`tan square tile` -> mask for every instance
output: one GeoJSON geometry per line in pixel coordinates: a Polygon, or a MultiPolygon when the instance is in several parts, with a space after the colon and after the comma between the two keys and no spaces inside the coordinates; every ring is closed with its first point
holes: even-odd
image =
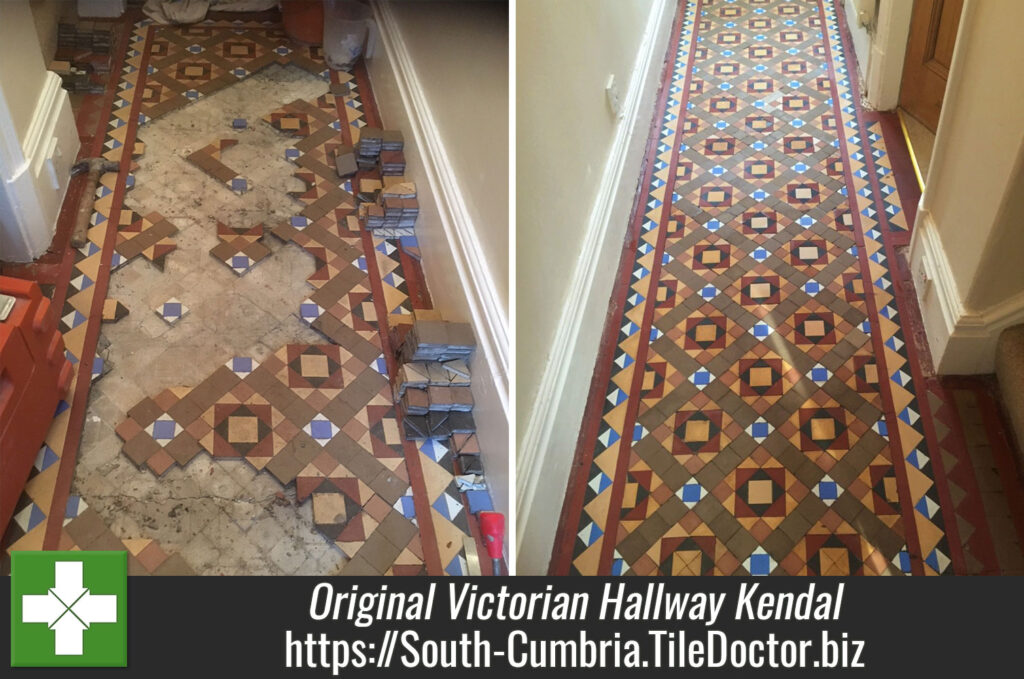
{"type": "Polygon", "coordinates": [[[750,297],[754,299],[761,299],[769,297],[771,294],[771,286],[767,283],[756,283],[751,285],[750,286],[750,297]]]}
{"type": "Polygon", "coordinates": [[[749,370],[749,381],[751,386],[756,387],[764,387],[769,386],[773,383],[772,376],[772,370],[768,367],[756,367],[749,370]]]}
{"type": "Polygon", "coordinates": [[[835,438],[835,421],[831,418],[812,418],[810,423],[811,425],[811,439],[818,441],[828,441],[835,438]]]}
{"type": "Polygon", "coordinates": [[[313,355],[307,354],[301,356],[300,361],[301,374],[306,377],[326,378],[330,375],[327,357],[321,354],[313,355]]]}
{"type": "Polygon", "coordinates": [[[228,420],[228,440],[232,443],[257,443],[259,439],[258,436],[258,422],[257,418],[250,416],[229,416],[228,420]]]}
{"type": "Polygon", "coordinates": [[[822,337],[825,333],[825,323],[821,320],[814,319],[804,322],[804,334],[808,337],[822,337]]]}
{"type": "Polygon", "coordinates": [[[773,484],[771,480],[750,480],[747,485],[748,497],[749,504],[770,504],[772,501],[772,496],[773,484]]]}
{"type": "Polygon", "coordinates": [[[343,523],[350,519],[347,515],[345,504],[345,497],[339,493],[314,493],[313,498],[313,518],[315,523],[322,524],[332,524],[343,523]]]}
{"type": "Polygon", "coordinates": [[[691,420],[686,423],[684,442],[705,442],[709,440],[710,434],[710,423],[706,420],[691,420]]]}
{"type": "Polygon", "coordinates": [[[697,327],[694,334],[697,342],[710,342],[715,340],[717,336],[717,330],[715,326],[709,324],[707,325],[701,325],[697,327]]]}

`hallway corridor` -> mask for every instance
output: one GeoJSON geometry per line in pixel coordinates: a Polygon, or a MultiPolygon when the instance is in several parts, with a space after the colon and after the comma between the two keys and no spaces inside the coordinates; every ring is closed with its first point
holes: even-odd
{"type": "MultiPolygon", "coordinates": [[[[197,25],[159,25],[135,12],[103,24],[114,34],[112,74],[97,77],[104,93],[84,96],[75,107],[83,154],[120,162],[119,170],[102,175],[85,246],[53,249],[58,261],[4,267],[3,273],[37,280],[51,299],[77,377],[58,410],[2,542],[0,572],[10,570],[10,552],[21,550],[127,550],[130,574],[305,575],[467,575],[480,547],[476,513],[493,504],[481,474],[468,494],[456,479],[467,456],[481,453],[466,410],[461,431],[427,437],[410,435],[394,395],[405,383],[398,351],[414,323],[442,320],[427,289],[416,235],[408,228],[371,230],[363,216],[385,198],[417,210],[415,181],[400,152],[375,151],[382,158],[402,158],[397,170],[360,157],[358,172],[336,169],[336,154],[355,154],[361,137],[401,148],[402,131],[386,130],[363,61],[349,70],[329,69],[321,49],[288,39],[277,11],[258,14],[215,14],[197,25]]],[[[469,370],[463,362],[461,378],[450,383],[469,387],[469,370]]],[[[69,238],[66,217],[57,240],[69,238]]],[[[477,572],[492,574],[489,560],[477,572]]]]}
{"type": "MultiPolygon", "coordinates": [[[[918,193],[898,128],[888,116],[862,110],[844,19],[829,0],[683,1],[673,31],[639,198],[628,232],[550,567],[552,574],[717,575],[1023,574],[1018,536],[988,525],[982,495],[997,490],[972,466],[951,391],[931,375],[928,356],[919,352],[916,300],[899,250],[908,243],[918,193]]],[[[1003,502],[1017,502],[1016,490],[1007,488],[1003,502]]]]}

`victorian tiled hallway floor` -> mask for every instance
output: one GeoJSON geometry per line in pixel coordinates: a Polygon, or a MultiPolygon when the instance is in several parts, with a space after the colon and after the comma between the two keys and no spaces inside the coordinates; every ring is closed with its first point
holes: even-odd
{"type": "Polygon", "coordinates": [[[899,251],[908,241],[918,194],[902,140],[890,117],[862,110],[844,21],[830,0],[701,0],[680,3],[637,207],[631,224],[583,427],[551,567],[553,574],[897,574],[1022,573],[1019,538],[1009,514],[1020,498],[1014,473],[994,474],[995,461],[976,462],[964,442],[979,437],[975,396],[931,377],[917,339],[914,297],[899,251]],[[956,404],[974,402],[973,423],[962,423],[956,404]],[[990,493],[1003,504],[992,511],[990,493]]]}
{"type": "Polygon", "coordinates": [[[293,43],[284,35],[276,11],[257,15],[221,14],[192,26],[157,26],[139,16],[110,22],[116,48],[105,92],[75,102],[83,156],[119,161],[121,170],[102,175],[86,246],[63,249],[84,177],[72,186],[53,251],[31,267],[5,267],[4,273],[37,279],[52,302],[77,378],[58,411],[4,540],[2,565],[7,568],[10,549],[126,549],[133,574],[467,574],[467,551],[476,549],[477,525],[455,480],[454,454],[443,440],[404,441],[389,379],[396,372],[392,331],[416,318],[437,318],[423,280],[415,238],[377,239],[358,224],[355,193],[379,189],[382,178],[370,170],[340,181],[333,167],[333,149],[357,142],[362,128],[382,124],[363,65],[350,72],[327,69],[318,49],[293,43]]]}

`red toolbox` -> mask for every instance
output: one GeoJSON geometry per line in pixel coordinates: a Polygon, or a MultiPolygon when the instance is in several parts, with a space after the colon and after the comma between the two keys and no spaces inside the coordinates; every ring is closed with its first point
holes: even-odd
{"type": "Polygon", "coordinates": [[[73,368],[65,355],[63,337],[57,329],[55,315],[51,313],[49,300],[43,296],[38,285],[32,281],[0,276],[0,293],[14,297],[16,301],[6,320],[0,322],[0,531],[6,530],[37,455],[52,422],[58,403],[66,394],[72,380],[73,368]]]}

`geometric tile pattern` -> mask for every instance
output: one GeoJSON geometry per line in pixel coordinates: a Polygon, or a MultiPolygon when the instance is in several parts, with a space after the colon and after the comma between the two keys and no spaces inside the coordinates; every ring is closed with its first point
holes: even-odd
{"type": "Polygon", "coordinates": [[[270,249],[261,242],[264,235],[264,228],[262,224],[247,228],[234,229],[218,221],[217,226],[217,235],[220,242],[210,250],[210,254],[230,268],[236,275],[241,276],[249,272],[254,265],[271,254],[270,249]]]}
{"type": "Polygon", "coordinates": [[[206,22],[194,25],[160,27],[146,43],[149,57],[147,74],[141,96],[141,111],[146,120],[151,120],[231,85],[274,63],[296,65],[327,80],[330,76],[323,62],[320,48],[292,43],[278,24],[262,24],[249,21],[236,24],[230,36],[225,36],[225,27],[206,22]]]}
{"type": "Polygon", "coordinates": [[[155,310],[156,314],[169,325],[173,325],[188,313],[189,309],[181,301],[176,298],[172,298],[158,306],[155,310]]]}
{"type": "Polygon", "coordinates": [[[231,190],[240,195],[249,190],[248,181],[221,161],[221,155],[222,151],[237,144],[239,140],[231,138],[218,140],[190,154],[187,159],[209,175],[227,186],[231,190]]]}
{"type": "MultiPolygon", "coordinates": [[[[274,476],[282,485],[295,484],[300,502],[313,497],[315,524],[353,559],[381,523],[386,521],[389,540],[408,532],[403,551],[417,531],[399,530],[408,521],[394,506],[410,487],[388,379],[366,361],[335,345],[287,345],[259,363],[243,357],[234,358],[194,388],[169,389],[134,406],[116,432],[125,441],[124,455],[160,476],[174,465],[184,466],[203,450],[215,458],[239,459],[274,476]],[[388,518],[394,510],[399,517],[388,518]]],[[[412,552],[422,567],[422,549],[414,546],[412,552]]],[[[411,566],[415,560],[407,553],[402,562],[411,566]]]]}
{"type": "Polygon", "coordinates": [[[637,249],[624,262],[617,291],[622,317],[609,325],[596,376],[601,397],[588,404],[580,453],[589,470],[566,497],[567,534],[557,539],[552,572],[580,574],[788,574],[952,573],[945,516],[913,380],[918,372],[908,353],[899,317],[905,300],[893,296],[888,235],[907,230],[881,131],[865,131],[834,5],[778,0],[682,7],[652,155],[640,202],[637,249]]]}

